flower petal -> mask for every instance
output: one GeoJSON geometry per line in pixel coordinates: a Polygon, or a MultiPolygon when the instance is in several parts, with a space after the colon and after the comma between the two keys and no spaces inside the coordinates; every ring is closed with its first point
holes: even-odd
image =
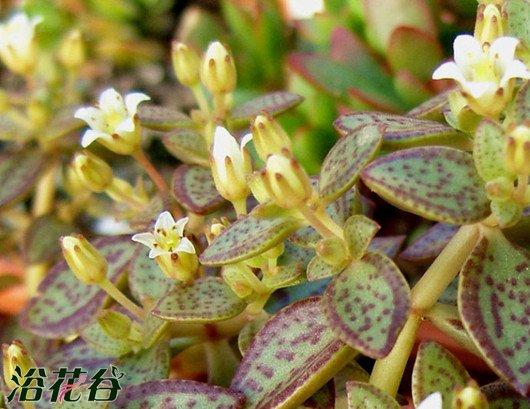
{"type": "Polygon", "coordinates": [[[503,88],[510,79],[515,78],[530,79],[530,72],[524,63],[518,60],[513,60],[507,67],[500,81],[500,86],[503,88]]]}
{"type": "Polygon", "coordinates": [[[518,38],[510,37],[499,37],[493,41],[488,51],[491,60],[497,64],[495,65],[500,64],[503,69],[504,70],[508,63],[514,60],[515,50],[519,42],[518,38]]]}
{"type": "Polygon", "coordinates": [[[471,81],[463,84],[463,89],[470,94],[473,98],[477,99],[478,98],[482,98],[488,95],[492,95],[496,92],[498,88],[496,83],[489,81],[471,81]]]}
{"type": "Polygon", "coordinates": [[[88,146],[97,139],[99,139],[99,138],[112,140],[112,137],[108,134],[104,132],[94,130],[90,129],[85,132],[82,138],[81,143],[82,147],[84,147],[84,148],[88,146]]]}
{"type": "Polygon", "coordinates": [[[169,254],[169,252],[160,248],[155,248],[151,249],[148,255],[149,258],[153,259],[157,257],[165,254],[169,254]]]}
{"type": "Polygon", "coordinates": [[[136,242],[140,243],[154,250],[155,238],[153,234],[148,232],[143,232],[145,233],[140,233],[133,235],[131,239],[136,242]]]}
{"type": "Polygon", "coordinates": [[[115,131],[116,133],[125,132],[134,132],[135,128],[135,123],[133,118],[132,117],[128,117],[116,126],[115,131]]]}
{"type": "Polygon", "coordinates": [[[194,247],[190,240],[184,237],[180,242],[176,248],[175,247],[174,252],[184,252],[192,254],[195,254],[196,252],[194,247]]]}
{"type": "Polygon", "coordinates": [[[127,116],[125,105],[122,97],[115,89],[109,88],[103,92],[100,96],[99,101],[99,108],[104,112],[109,113],[114,112],[118,114],[123,117],[127,116]]]}
{"type": "Polygon", "coordinates": [[[183,237],[184,229],[186,224],[188,223],[189,219],[190,218],[186,217],[178,220],[175,225],[176,233],[179,237],[183,237]]]}
{"type": "Polygon", "coordinates": [[[440,392],[435,392],[431,394],[418,405],[416,409],[442,409],[442,396],[440,392]]]}
{"type": "Polygon", "coordinates": [[[157,230],[162,230],[167,232],[171,231],[171,230],[175,224],[175,222],[170,212],[168,211],[163,211],[159,216],[155,224],[155,232],[159,231],[157,230]]]}
{"type": "Polygon", "coordinates": [[[482,47],[480,43],[477,39],[470,35],[458,35],[453,44],[454,55],[454,59],[457,66],[464,72],[466,72],[470,64],[472,64],[478,60],[482,59],[483,53],[482,47]]]}
{"type": "Polygon", "coordinates": [[[92,129],[100,131],[105,131],[105,121],[102,112],[98,109],[94,107],[84,107],[78,109],[74,114],[74,118],[80,119],[86,122],[92,129]]]}
{"type": "Polygon", "coordinates": [[[129,116],[133,116],[135,115],[137,111],[137,107],[141,102],[150,100],[151,98],[147,95],[143,93],[131,93],[125,96],[125,105],[129,116]]]}
{"type": "Polygon", "coordinates": [[[438,67],[433,73],[432,78],[436,80],[439,79],[453,79],[460,83],[467,81],[457,65],[453,62],[447,62],[438,67]]]}

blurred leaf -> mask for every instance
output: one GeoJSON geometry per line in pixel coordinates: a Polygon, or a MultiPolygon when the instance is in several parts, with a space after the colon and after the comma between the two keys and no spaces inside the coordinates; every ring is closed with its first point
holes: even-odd
{"type": "Polygon", "coordinates": [[[248,120],[260,114],[265,112],[273,116],[281,113],[301,103],[305,99],[301,96],[287,91],[277,91],[260,96],[234,108],[231,113],[231,120],[239,121],[242,120],[248,120]]]}
{"type": "Polygon", "coordinates": [[[378,252],[384,254],[389,258],[394,259],[397,255],[402,245],[406,238],[406,235],[397,235],[395,236],[390,236],[374,237],[371,241],[368,247],[368,251],[373,252],[378,252]]]}
{"type": "Polygon", "coordinates": [[[209,166],[208,151],[206,144],[202,136],[196,131],[189,129],[177,129],[165,134],[161,137],[162,142],[168,151],[175,157],[185,163],[202,165],[203,166],[209,166]]]}
{"type": "Polygon", "coordinates": [[[522,217],[522,210],[519,204],[511,201],[491,200],[491,212],[495,217],[498,223],[498,227],[502,229],[516,225],[522,217]]]}
{"type": "Polygon", "coordinates": [[[443,223],[436,223],[402,252],[400,253],[400,257],[406,260],[415,262],[433,259],[439,255],[449,241],[458,230],[458,226],[451,225],[443,223]]]}
{"type": "Polygon", "coordinates": [[[178,128],[188,128],[194,126],[194,122],[188,116],[181,112],[168,108],[144,103],[139,105],[137,113],[140,124],[147,128],[159,131],[169,131],[178,128]]]}
{"type": "Polygon", "coordinates": [[[335,409],[335,391],[334,382],[332,379],[316,392],[307,400],[303,404],[299,409],[335,409]]]}
{"type": "Polygon", "coordinates": [[[504,9],[508,16],[508,30],[511,36],[522,39],[521,40],[525,43],[526,47],[530,47],[530,1],[526,0],[507,0],[504,6],[504,9]]]}
{"type": "Polygon", "coordinates": [[[395,399],[376,387],[367,383],[355,381],[349,381],[346,385],[348,400],[348,409],[366,409],[370,408],[387,409],[400,409],[401,407],[395,399]]]}
{"type": "Polygon", "coordinates": [[[530,398],[525,398],[519,395],[507,384],[500,382],[495,382],[481,387],[481,391],[487,398],[489,405],[489,409],[530,409],[530,398]]]}
{"type": "Polygon", "coordinates": [[[169,374],[170,356],[167,342],[160,342],[150,348],[143,350],[136,354],[132,354],[121,358],[114,363],[118,369],[127,375],[120,381],[121,387],[138,384],[149,381],[153,381],[167,378],[169,374]]]}
{"type": "Polygon", "coordinates": [[[436,121],[443,121],[444,119],[443,111],[448,108],[448,103],[447,96],[450,91],[446,91],[432,97],[411,110],[406,114],[409,116],[416,117],[422,119],[428,119],[436,121]]]}
{"type": "Polygon", "coordinates": [[[59,243],[59,237],[70,234],[76,227],[61,221],[53,215],[45,215],[34,220],[26,231],[24,238],[24,254],[27,263],[31,264],[43,262],[52,260],[60,254],[61,250],[59,243]]]}
{"type": "Polygon", "coordinates": [[[507,113],[505,123],[507,127],[511,124],[520,125],[530,120],[530,84],[527,80],[521,87],[515,96],[512,104],[507,113]]]}

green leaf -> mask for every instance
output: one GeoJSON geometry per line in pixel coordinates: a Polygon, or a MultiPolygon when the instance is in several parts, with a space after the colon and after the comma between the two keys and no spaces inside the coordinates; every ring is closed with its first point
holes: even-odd
{"type": "Polygon", "coordinates": [[[356,381],[349,381],[346,385],[348,400],[348,409],[400,409],[401,407],[396,400],[392,398],[392,397],[376,387],[367,383],[356,381]]]}
{"type": "Polygon", "coordinates": [[[435,121],[443,121],[444,119],[443,111],[448,108],[448,93],[451,91],[447,91],[436,95],[425,101],[416,107],[409,111],[406,115],[412,117],[423,119],[427,119],[435,121]]]}
{"type": "MultiPolygon", "coordinates": [[[[39,297],[32,298],[21,314],[21,325],[25,328],[44,337],[55,338],[67,337],[77,333],[91,323],[93,319],[103,307],[104,302],[107,298],[107,294],[96,285],[89,286],[79,282],[64,261],[60,261],[51,270],[42,282],[38,290],[39,297]]],[[[128,267],[137,247],[130,239],[130,236],[98,237],[91,242],[108,261],[108,269],[107,276],[110,281],[116,283],[128,267]]]]}
{"type": "Polygon", "coordinates": [[[398,151],[376,160],[366,167],[362,173],[362,179],[369,188],[390,203],[402,209],[432,220],[460,225],[476,222],[486,217],[489,213],[489,202],[484,190],[482,181],[476,171],[471,154],[459,150],[443,147],[422,147],[398,151]]]}
{"type": "Polygon", "coordinates": [[[191,118],[179,111],[164,107],[146,104],[139,105],[137,113],[140,124],[145,127],[153,130],[162,131],[169,131],[178,128],[188,128],[194,126],[194,123],[191,118]]]}
{"type": "Polygon", "coordinates": [[[366,252],[371,241],[380,228],[380,226],[374,221],[363,215],[352,215],[346,222],[343,227],[344,233],[344,239],[349,249],[350,256],[355,260],[361,259],[366,252]]]}
{"type": "Polygon", "coordinates": [[[282,288],[298,284],[303,281],[303,274],[305,269],[303,263],[293,263],[288,265],[282,266],[277,266],[277,270],[274,275],[264,277],[262,281],[264,285],[271,289],[275,289],[282,288]]]}
{"type": "Polygon", "coordinates": [[[420,344],[413,370],[412,381],[412,389],[413,401],[416,406],[434,392],[442,393],[443,409],[452,409],[453,393],[454,388],[460,386],[464,387],[471,378],[463,366],[453,355],[440,345],[433,341],[425,341],[420,344]]]}
{"type": "Polygon", "coordinates": [[[530,409],[530,399],[519,396],[511,387],[504,383],[500,382],[495,382],[481,387],[481,391],[487,398],[489,405],[489,409],[530,409]]]}
{"type": "Polygon", "coordinates": [[[117,399],[113,402],[109,402],[109,409],[128,408],[126,409],[160,408],[170,407],[175,408],[191,408],[242,409],[246,398],[242,395],[226,388],[188,380],[172,380],[158,380],[150,381],[135,385],[126,386],[118,395],[117,399]]]}
{"type": "Polygon", "coordinates": [[[41,172],[44,164],[44,158],[39,152],[27,150],[18,152],[0,152],[0,186],[3,186],[0,190],[0,209],[9,205],[25,196],[32,188],[41,172]]]}
{"type": "Polygon", "coordinates": [[[530,84],[527,80],[519,90],[515,96],[512,104],[507,114],[506,118],[505,123],[507,127],[512,124],[516,125],[520,125],[524,124],[528,121],[530,121],[530,84]]]}
{"type": "Polygon", "coordinates": [[[476,130],[474,141],[473,156],[476,168],[478,173],[484,181],[489,181],[502,176],[514,178],[505,168],[504,163],[504,154],[506,138],[504,129],[495,122],[488,119],[483,119],[476,130]]]}
{"type": "Polygon", "coordinates": [[[244,394],[247,398],[247,407],[255,409],[297,407],[319,389],[352,358],[355,352],[336,339],[320,309],[320,298],[313,297],[289,305],[271,318],[256,335],[250,345],[232,382],[231,388],[244,394]]]}
{"type": "Polygon", "coordinates": [[[179,203],[192,212],[196,214],[203,215],[211,213],[223,205],[226,201],[217,191],[210,169],[201,166],[189,165],[181,165],[175,170],[172,181],[172,193],[179,203]]]}
{"type": "Polygon", "coordinates": [[[432,259],[439,255],[449,241],[458,230],[458,226],[442,223],[436,223],[410,245],[400,254],[400,258],[413,262],[417,262],[432,259]]]}
{"type": "Polygon", "coordinates": [[[152,314],[165,320],[171,321],[193,323],[206,323],[224,320],[234,317],[243,311],[247,304],[234,293],[224,282],[221,278],[208,276],[197,279],[193,284],[187,286],[181,285],[165,294],[158,302],[154,308],[152,314]]]}
{"type": "Polygon", "coordinates": [[[380,358],[386,356],[393,346],[409,314],[411,306],[410,291],[408,284],[398,268],[392,260],[379,253],[367,253],[361,260],[350,263],[328,286],[322,298],[322,304],[329,324],[338,337],[353,348],[357,349],[366,355],[375,358],[380,358]]]}
{"type": "Polygon", "coordinates": [[[379,150],[382,140],[385,127],[368,125],[361,128],[353,130],[347,135],[341,138],[329,152],[324,160],[320,174],[319,185],[319,193],[321,198],[328,201],[332,201],[336,199],[353,186],[357,180],[363,168],[372,160],[379,150]]]}
{"type": "Polygon", "coordinates": [[[332,380],[327,383],[314,394],[299,407],[299,409],[335,409],[335,390],[334,381],[332,380]]]}
{"type": "Polygon", "coordinates": [[[502,229],[514,226],[518,223],[522,216],[522,210],[519,204],[514,202],[508,201],[492,200],[491,205],[491,211],[495,216],[498,222],[498,226],[502,229]]]}
{"type": "Polygon", "coordinates": [[[333,276],[343,271],[345,267],[344,263],[336,266],[329,265],[322,259],[317,255],[312,258],[307,267],[306,273],[306,277],[308,281],[314,281],[333,276]]]}
{"type": "Polygon", "coordinates": [[[66,343],[62,345],[47,356],[47,360],[43,364],[49,368],[54,368],[66,367],[71,368],[80,367],[89,373],[108,366],[116,359],[113,357],[107,356],[96,351],[89,347],[89,345],[83,340],[79,338],[69,343],[66,343]]]}
{"type": "Polygon", "coordinates": [[[106,356],[120,357],[132,351],[131,344],[124,339],[118,339],[110,337],[101,327],[97,321],[84,328],[79,335],[92,349],[106,356]]]}
{"type": "Polygon", "coordinates": [[[26,231],[24,238],[24,248],[25,258],[28,264],[50,261],[57,257],[60,253],[59,238],[70,233],[75,229],[73,226],[61,221],[53,215],[45,215],[34,220],[26,231]]]}
{"type": "Polygon", "coordinates": [[[273,116],[281,113],[301,103],[305,99],[301,96],[287,91],[279,91],[266,94],[253,99],[242,104],[234,108],[231,113],[231,120],[248,120],[253,118],[260,114],[265,112],[273,116]]]}
{"type": "Polygon", "coordinates": [[[169,350],[167,342],[159,342],[149,349],[145,349],[136,354],[120,358],[114,365],[127,375],[121,380],[121,386],[129,385],[133,385],[149,381],[153,381],[167,378],[169,373],[170,357],[169,350]]]}
{"type": "Polygon", "coordinates": [[[380,112],[359,112],[341,115],[333,124],[340,134],[345,135],[349,134],[362,126],[371,124],[374,125],[385,126],[384,131],[383,149],[393,150],[428,145],[448,145],[459,148],[462,147],[469,147],[469,142],[466,135],[450,127],[439,122],[429,120],[384,113],[380,112]]]}
{"type": "Polygon", "coordinates": [[[166,149],[175,157],[185,163],[192,164],[197,164],[203,166],[209,166],[208,149],[202,136],[197,131],[189,129],[176,129],[174,131],[164,134],[161,139],[166,149]]]}
{"type": "Polygon", "coordinates": [[[530,2],[527,0],[507,0],[504,6],[504,9],[508,16],[508,30],[511,36],[519,38],[525,43],[526,47],[530,47],[530,2]]]}
{"type": "Polygon", "coordinates": [[[267,319],[265,318],[258,318],[248,322],[241,330],[238,335],[238,347],[240,352],[243,357],[250,346],[252,340],[257,333],[264,325],[267,319]]]}
{"type": "MultiPolygon", "coordinates": [[[[247,216],[239,219],[227,228],[217,237],[213,241],[200,256],[201,263],[205,265],[219,265],[233,263],[253,257],[273,247],[281,242],[302,225],[300,220],[290,216],[279,213],[275,215],[275,207],[267,204],[258,206],[247,216]]],[[[282,211],[278,208],[278,212],[282,211]]]]}
{"type": "Polygon", "coordinates": [[[482,227],[483,234],[461,270],[458,300],[459,311],[466,328],[492,369],[511,384],[518,392],[524,395],[530,394],[530,364],[528,360],[528,350],[530,346],[530,339],[528,335],[529,321],[528,290],[530,283],[529,275],[530,267],[530,254],[525,250],[510,243],[499,230],[482,227]]]}

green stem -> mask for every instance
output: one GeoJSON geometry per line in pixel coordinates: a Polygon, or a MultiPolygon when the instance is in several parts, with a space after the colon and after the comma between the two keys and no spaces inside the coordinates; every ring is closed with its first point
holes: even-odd
{"type": "Polygon", "coordinates": [[[193,93],[198,105],[200,109],[204,114],[209,115],[210,111],[209,105],[202,88],[200,83],[197,83],[197,84],[191,87],[191,89],[193,93]]]}
{"type": "Polygon", "coordinates": [[[235,201],[231,201],[238,217],[242,215],[246,215],[247,213],[247,211],[246,198],[244,199],[235,201]]]}
{"type": "Polygon", "coordinates": [[[145,154],[143,150],[140,147],[132,156],[142,167],[157,187],[160,192],[165,193],[169,191],[168,186],[161,174],[157,170],[145,154]]]}
{"type": "Polygon", "coordinates": [[[111,282],[107,278],[98,284],[105,292],[121,305],[137,317],[142,320],[145,318],[145,313],[143,309],[133,302],[128,298],[111,282]]]}
{"type": "Polygon", "coordinates": [[[58,168],[57,164],[54,159],[52,164],[48,167],[39,180],[37,184],[32,206],[32,216],[37,217],[47,214],[52,210],[55,196],[55,180],[58,168]]]}
{"type": "Polygon", "coordinates": [[[214,94],[214,114],[215,118],[214,119],[216,123],[219,120],[224,120],[224,119],[226,115],[227,108],[225,104],[225,95],[226,94],[223,93],[219,94],[214,94]]]}
{"type": "Polygon", "coordinates": [[[303,216],[324,238],[329,238],[337,236],[343,240],[343,232],[342,228],[335,223],[323,210],[319,211],[315,211],[306,205],[298,209],[303,216]]]}

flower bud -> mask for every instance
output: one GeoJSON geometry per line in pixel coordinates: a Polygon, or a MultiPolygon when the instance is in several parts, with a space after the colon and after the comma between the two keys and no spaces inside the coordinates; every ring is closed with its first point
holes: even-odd
{"type": "Polygon", "coordinates": [[[181,252],[165,253],[155,257],[155,260],[163,272],[171,279],[187,283],[193,281],[194,276],[199,266],[197,255],[194,253],[181,252]]]}
{"type": "Polygon", "coordinates": [[[112,184],[113,178],[113,173],[111,167],[104,161],[86,150],[82,153],[77,153],[74,157],[72,163],[72,167],[75,172],[84,185],[94,192],[103,192],[112,184]]]}
{"type": "Polygon", "coordinates": [[[312,195],[313,189],[308,175],[295,159],[280,155],[271,155],[267,160],[266,167],[261,174],[261,178],[269,196],[274,203],[283,208],[288,209],[295,209],[303,206],[312,195]]]}
{"type": "Polygon", "coordinates": [[[255,275],[249,267],[239,262],[238,264],[228,265],[223,268],[222,276],[224,280],[230,287],[238,297],[243,298],[247,297],[255,293],[261,292],[263,286],[260,280],[255,275]]]}
{"type": "Polygon", "coordinates": [[[136,194],[131,184],[124,180],[116,177],[114,177],[111,184],[109,186],[105,191],[114,201],[122,203],[133,203],[141,206],[142,205],[147,204],[149,198],[136,194]]]}
{"type": "Polygon", "coordinates": [[[289,137],[277,121],[271,115],[258,115],[255,119],[251,129],[253,137],[254,145],[261,159],[265,161],[270,154],[280,154],[283,149],[291,150],[291,141],[289,137]]]}
{"type": "Polygon", "coordinates": [[[227,226],[228,225],[221,222],[219,222],[214,219],[214,220],[211,225],[205,227],[204,231],[205,233],[206,238],[209,244],[218,236],[222,233],[222,232],[227,226]]]}
{"type": "Polygon", "coordinates": [[[479,387],[476,382],[470,381],[467,386],[463,388],[459,387],[453,391],[453,402],[452,409],[487,409],[489,406],[486,398],[481,392],[479,387]]]}
{"type": "Polygon", "coordinates": [[[519,175],[526,175],[530,174],[530,124],[526,124],[515,127],[511,130],[509,130],[505,148],[505,163],[506,167],[509,171],[519,175]]]}
{"type": "Polygon", "coordinates": [[[482,44],[487,43],[492,43],[496,38],[504,36],[507,31],[507,19],[505,13],[502,12],[500,5],[491,4],[483,5],[479,5],[475,28],[475,36],[482,44]]]}
{"type": "Polygon", "coordinates": [[[315,249],[318,256],[324,260],[328,264],[332,266],[337,266],[344,262],[347,258],[348,252],[344,240],[338,237],[332,237],[319,240],[315,249]]]}
{"type": "Polygon", "coordinates": [[[107,261],[99,252],[96,248],[81,235],[70,236],[61,237],[61,245],[64,257],[69,267],[80,281],[88,285],[96,284],[106,279],[107,265],[107,261]]]}
{"type": "Polygon", "coordinates": [[[19,340],[15,340],[10,344],[2,344],[3,362],[2,360],[3,367],[4,379],[6,386],[10,389],[15,389],[18,385],[10,379],[14,376],[20,379],[20,376],[24,377],[28,370],[37,366],[36,364],[29,354],[25,346],[19,340]],[[20,375],[15,370],[17,365],[20,369],[20,375]]]}
{"type": "Polygon", "coordinates": [[[265,203],[270,199],[266,188],[263,182],[260,172],[254,172],[249,174],[248,173],[246,180],[252,194],[256,200],[260,203],[265,203]]]}
{"type": "Polygon", "coordinates": [[[172,62],[174,71],[180,83],[186,86],[194,86],[199,82],[200,76],[199,72],[200,68],[200,59],[196,52],[185,44],[180,42],[174,41],[172,44],[172,62]]]}
{"type": "Polygon", "coordinates": [[[491,180],[486,183],[485,188],[487,196],[490,200],[507,201],[511,198],[514,190],[514,185],[513,180],[507,177],[502,176],[491,180]]]}
{"type": "Polygon", "coordinates": [[[58,59],[67,69],[75,71],[75,70],[79,70],[86,60],[85,52],[85,48],[81,32],[76,29],[67,33],[60,46],[59,50],[58,59]]]}
{"type": "Polygon", "coordinates": [[[213,94],[221,94],[228,93],[234,90],[236,83],[237,74],[233,59],[228,50],[219,42],[212,42],[209,46],[202,62],[201,77],[202,82],[207,89],[213,94]]]}
{"type": "Polygon", "coordinates": [[[113,310],[103,310],[99,315],[97,319],[98,323],[104,332],[112,338],[117,339],[127,339],[131,330],[132,322],[131,318],[124,314],[113,310]]]}

